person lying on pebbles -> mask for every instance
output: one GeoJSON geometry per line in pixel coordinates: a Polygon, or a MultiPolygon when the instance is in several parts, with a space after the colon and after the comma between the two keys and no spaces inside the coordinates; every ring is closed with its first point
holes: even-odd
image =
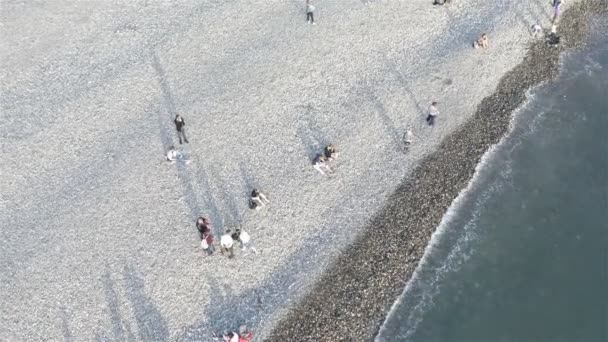
{"type": "Polygon", "coordinates": [[[258,210],[260,209],[270,202],[266,196],[261,192],[257,189],[253,189],[250,195],[249,204],[249,208],[258,210]]]}
{"type": "Polygon", "coordinates": [[[190,160],[182,153],[179,151],[173,146],[171,146],[167,152],[166,154],[166,158],[170,165],[174,165],[177,160],[182,161],[186,164],[190,164],[190,160]]]}
{"type": "Polygon", "coordinates": [[[451,0],[434,0],[433,3],[433,5],[443,5],[451,3],[451,0]]]}
{"type": "Polygon", "coordinates": [[[314,159],[313,162],[313,167],[322,174],[325,175],[329,176],[329,174],[333,173],[333,171],[329,165],[327,163],[327,159],[324,155],[320,154],[317,154],[314,159]]]}
{"type": "Polygon", "coordinates": [[[486,33],[483,33],[480,38],[473,43],[473,47],[476,49],[480,47],[486,49],[489,47],[489,41],[488,37],[486,33]]]}

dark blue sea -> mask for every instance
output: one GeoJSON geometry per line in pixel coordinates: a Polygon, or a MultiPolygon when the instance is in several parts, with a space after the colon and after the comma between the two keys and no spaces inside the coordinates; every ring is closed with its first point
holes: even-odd
{"type": "Polygon", "coordinates": [[[399,301],[395,304],[377,339],[381,341],[523,341],[608,342],[608,33],[608,19],[595,19],[589,45],[585,48],[562,55],[561,76],[530,91],[528,102],[514,114],[511,132],[485,156],[469,186],[454,203],[435,234],[422,262],[399,301]]]}

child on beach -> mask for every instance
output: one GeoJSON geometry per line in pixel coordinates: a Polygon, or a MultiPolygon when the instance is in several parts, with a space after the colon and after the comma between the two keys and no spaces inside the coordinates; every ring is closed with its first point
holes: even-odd
{"type": "Polygon", "coordinates": [[[263,207],[270,202],[265,195],[256,189],[253,189],[251,194],[250,197],[249,205],[251,209],[255,209],[258,210],[263,207]]]}
{"type": "Polygon", "coordinates": [[[429,126],[433,126],[436,117],[439,113],[439,112],[436,106],[438,105],[438,102],[432,102],[428,110],[428,115],[426,119],[426,120],[429,125],[429,126]]]}

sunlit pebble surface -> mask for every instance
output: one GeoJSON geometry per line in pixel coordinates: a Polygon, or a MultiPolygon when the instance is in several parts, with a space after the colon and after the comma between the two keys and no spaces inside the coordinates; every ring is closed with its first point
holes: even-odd
{"type": "Polygon", "coordinates": [[[478,102],[493,91],[501,75],[521,61],[528,38],[525,25],[538,19],[545,23],[550,9],[541,0],[525,4],[511,2],[455,1],[450,8],[431,7],[427,2],[375,2],[369,6],[358,2],[328,1],[317,4],[316,26],[306,25],[302,4],[295,2],[147,2],[10,3],[2,5],[2,87],[0,132],[3,154],[0,184],[2,190],[1,271],[1,340],[168,340],[209,340],[212,331],[234,329],[246,322],[261,340],[274,324],[364,226],[413,166],[473,113],[478,102]],[[193,222],[198,214],[210,215],[217,239],[225,227],[240,225],[250,233],[259,255],[238,253],[231,261],[218,253],[210,258],[202,255],[193,222]],[[190,144],[178,146],[193,159],[187,166],[165,164],[162,157],[168,145],[177,143],[172,120],[176,112],[184,116],[190,144]],[[341,153],[335,165],[336,173],[329,180],[312,169],[310,158],[329,142],[336,143],[341,153]],[[262,189],[273,203],[258,212],[248,210],[246,195],[254,185],[262,189]],[[426,109],[432,100],[439,100],[441,113],[433,130],[425,126],[426,109]],[[467,48],[482,30],[490,33],[492,48],[486,52],[467,48]],[[407,156],[398,145],[407,124],[413,128],[416,140],[407,156]]]}

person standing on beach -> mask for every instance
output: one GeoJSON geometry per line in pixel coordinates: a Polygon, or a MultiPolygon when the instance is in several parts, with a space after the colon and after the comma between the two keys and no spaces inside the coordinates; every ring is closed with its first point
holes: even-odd
{"type": "Polygon", "coordinates": [[[182,145],[182,138],[187,143],[189,143],[185,133],[185,122],[183,118],[178,114],[175,118],[174,121],[178,135],[180,145],[181,143],[182,145]]]}
{"type": "Polygon", "coordinates": [[[196,226],[197,229],[202,239],[202,234],[207,231],[211,231],[211,223],[208,218],[202,216],[197,219],[196,226]]]}
{"type": "Polygon", "coordinates": [[[196,226],[200,236],[201,240],[201,248],[206,251],[207,255],[212,255],[215,250],[213,243],[214,239],[211,230],[211,225],[210,221],[206,218],[201,216],[197,219],[196,226]]]}
{"type": "Polygon", "coordinates": [[[247,251],[245,250],[250,249],[256,254],[258,253],[256,249],[256,248],[251,245],[251,239],[248,233],[247,232],[240,229],[237,229],[231,236],[233,240],[240,242],[242,252],[243,251],[247,251]]]}
{"type": "Polygon", "coordinates": [[[414,136],[412,130],[409,128],[407,128],[406,132],[405,132],[403,137],[405,152],[409,151],[410,145],[412,144],[414,136]]]}
{"type": "Polygon", "coordinates": [[[231,231],[227,230],[225,234],[221,236],[220,241],[221,248],[222,252],[224,255],[228,254],[228,258],[232,258],[234,257],[234,253],[233,249],[234,241],[231,235],[231,231]]]}
{"type": "Polygon", "coordinates": [[[436,117],[439,113],[439,112],[436,106],[438,105],[438,102],[432,102],[428,110],[428,115],[426,119],[426,120],[429,125],[429,126],[433,126],[436,117]]]}
{"type": "Polygon", "coordinates": [[[307,21],[310,25],[311,24],[315,25],[313,11],[314,13],[315,8],[310,2],[310,0],[306,0],[306,7],[307,21]]]}

